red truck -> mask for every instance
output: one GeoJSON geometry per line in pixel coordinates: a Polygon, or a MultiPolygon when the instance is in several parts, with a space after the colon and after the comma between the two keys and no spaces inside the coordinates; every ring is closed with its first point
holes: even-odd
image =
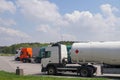
{"type": "Polygon", "coordinates": [[[33,56],[32,49],[33,48],[22,48],[21,51],[20,57],[20,61],[24,62],[22,63],[31,62],[32,54],[33,56]]]}
{"type": "Polygon", "coordinates": [[[19,59],[20,57],[20,61],[22,61],[24,63],[34,61],[36,63],[41,63],[41,60],[44,56],[44,51],[45,49],[44,48],[36,47],[34,48],[21,48],[21,49],[20,53],[17,54],[20,54],[19,59]]]}

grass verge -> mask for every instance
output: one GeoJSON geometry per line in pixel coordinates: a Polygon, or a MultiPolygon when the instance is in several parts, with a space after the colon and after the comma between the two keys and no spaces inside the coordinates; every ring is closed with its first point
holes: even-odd
{"type": "Polygon", "coordinates": [[[10,54],[0,53],[0,56],[14,56],[16,54],[10,54]]]}
{"type": "Polygon", "coordinates": [[[56,77],[51,77],[47,76],[49,77],[45,76],[33,76],[27,75],[29,76],[23,76],[15,75],[15,73],[11,73],[3,71],[0,71],[0,80],[74,80],[72,79],[77,80],[108,80],[104,78],[70,78],[56,77]]]}

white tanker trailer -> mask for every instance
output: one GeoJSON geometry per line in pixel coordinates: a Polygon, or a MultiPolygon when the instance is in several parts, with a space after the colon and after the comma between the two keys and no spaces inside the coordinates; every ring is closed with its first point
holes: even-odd
{"type": "Polygon", "coordinates": [[[41,62],[42,70],[40,71],[45,72],[46,72],[50,75],[53,75],[58,73],[59,72],[64,72],[68,71],[71,72],[75,72],[81,76],[84,77],[88,77],[93,76],[97,69],[98,68],[93,65],[100,63],[101,64],[105,63],[104,64],[116,65],[120,65],[120,42],[90,42],[86,43],[75,43],[73,44],[71,49],[70,52],[71,63],[68,63],[68,59],[67,59],[68,57],[66,45],[59,44],[55,44],[51,46],[46,47],[45,50],[45,55],[41,62]]]}
{"type": "Polygon", "coordinates": [[[89,42],[87,43],[75,43],[72,45],[71,52],[71,59],[72,63],[79,63],[83,62],[81,63],[86,63],[91,62],[89,63],[94,62],[103,63],[113,65],[120,65],[120,42],[89,42]]]}

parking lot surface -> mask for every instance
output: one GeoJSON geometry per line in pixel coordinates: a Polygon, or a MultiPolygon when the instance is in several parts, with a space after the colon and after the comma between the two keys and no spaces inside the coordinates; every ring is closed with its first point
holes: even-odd
{"type": "MultiPolygon", "coordinates": [[[[23,63],[20,61],[16,61],[14,60],[14,56],[0,56],[0,70],[2,70],[8,72],[16,72],[17,67],[20,67],[18,68],[23,69],[24,75],[34,75],[38,76],[36,75],[41,76],[41,75],[44,76],[49,76],[45,73],[41,73],[41,64],[39,63],[23,63]]],[[[100,77],[107,78],[111,80],[120,80],[120,74],[102,74],[104,75],[96,76],[94,77],[100,77]]],[[[71,78],[72,76],[72,78],[76,77],[80,77],[78,76],[74,73],[72,73],[66,72],[66,73],[54,76],[55,77],[66,77],[71,78]]]]}
{"type": "Polygon", "coordinates": [[[40,74],[41,70],[41,66],[39,62],[39,64],[33,63],[23,63],[19,61],[14,61],[14,56],[0,56],[0,70],[3,70],[9,72],[15,72],[17,67],[20,67],[18,68],[23,69],[24,75],[38,74],[40,74]]]}

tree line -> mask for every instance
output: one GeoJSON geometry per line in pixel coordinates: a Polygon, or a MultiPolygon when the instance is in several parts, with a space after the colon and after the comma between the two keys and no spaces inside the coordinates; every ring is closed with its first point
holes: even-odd
{"type": "MultiPolygon", "coordinates": [[[[50,43],[26,43],[14,44],[10,46],[1,46],[0,49],[0,53],[11,54],[15,54],[17,48],[18,49],[22,47],[44,47],[54,43],[54,42],[50,43]]],[[[58,43],[68,45],[70,45],[74,42],[72,41],[59,41],[61,42],[56,42],[58,43]]]]}

